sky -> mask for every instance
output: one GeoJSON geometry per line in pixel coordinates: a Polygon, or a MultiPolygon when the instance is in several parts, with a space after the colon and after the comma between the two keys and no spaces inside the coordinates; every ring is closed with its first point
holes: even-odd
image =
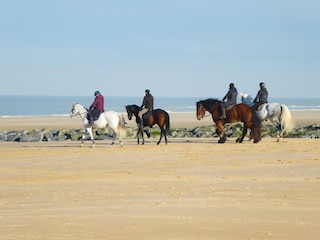
{"type": "Polygon", "coordinates": [[[320,98],[320,0],[271,0],[267,1],[247,0],[144,0],[89,0],[0,0],[0,95],[93,96],[94,91],[99,90],[104,96],[143,96],[146,88],[156,97],[223,97],[228,90],[229,83],[234,83],[239,93],[244,92],[255,95],[259,89],[259,83],[264,82],[269,92],[269,97],[302,98],[320,98]]]}

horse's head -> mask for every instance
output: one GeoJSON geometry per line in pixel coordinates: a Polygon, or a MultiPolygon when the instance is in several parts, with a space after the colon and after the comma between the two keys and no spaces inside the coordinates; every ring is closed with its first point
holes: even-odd
{"type": "Polygon", "coordinates": [[[203,105],[202,102],[203,101],[200,101],[196,102],[196,116],[198,120],[200,120],[204,117],[206,110],[203,105]]]}
{"type": "Polygon", "coordinates": [[[196,115],[198,120],[202,119],[204,116],[206,111],[211,112],[209,113],[214,114],[216,111],[221,101],[217,100],[219,99],[214,99],[210,98],[205,100],[199,101],[196,103],[197,111],[196,115]]]}
{"type": "Polygon", "coordinates": [[[125,106],[127,113],[128,119],[131,120],[133,115],[131,108],[131,107],[132,106],[128,105],[126,106],[125,106]]]}
{"type": "Polygon", "coordinates": [[[135,105],[129,105],[125,106],[127,113],[129,121],[130,119],[131,121],[133,114],[136,118],[137,117],[140,109],[139,106],[135,105]]]}
{"type": "Polygon", "coordinates": [[[71,108],[70,116],[71,118],[75,116],[80,114],[85,113],[87,112],[86,108],[81,105],[82,104],[76,103],[72,105],[72,110],[71,108]]]}

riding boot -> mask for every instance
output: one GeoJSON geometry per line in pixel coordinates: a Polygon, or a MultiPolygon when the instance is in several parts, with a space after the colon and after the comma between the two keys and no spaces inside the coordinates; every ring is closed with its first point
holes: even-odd
{"type": "Polygon", "coordinates": [[[93,117],[91,113],[89,116],[89,126],[93,126],[93,117]]]}
{"type": "Polygon", "coordinates": [[[140,120],[138,126],[142,129],[144,127],[143,122],[143,120],[140,116],[139,119],[140,120]]]}
{"type": "Polygon", "coordinates": [[[227,118],[226,117],[226,111],[224,107],[221,107],[221,113],[219,117],[221,119],[227,118]]]}

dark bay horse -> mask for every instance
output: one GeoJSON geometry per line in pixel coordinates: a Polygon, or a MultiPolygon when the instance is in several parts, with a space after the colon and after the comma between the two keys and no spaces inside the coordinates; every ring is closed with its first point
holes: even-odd
{"type": "MultiPolygon", "coordinates": [[[[167,133],[170,134],[170,127],[169,114],[165,111],[161,109],[156,109],[151,112],[151,114],[145,119],[143,119],[144,126],[148,126],[151,127],[156,124],[158,125],[161,131],[159,141],[157,142],[157,146],[161,141],[163,135],[164,136],[166,145],[167,143],[167,133]]],[[[128,115],[128,119],[131,120],[133,115],[134,115],[136,119],[136,123],[139,124],[139,118],[138,114],[140,109],[140,107],[136,105],[127,105],[125,107],[128,115]]],[[[138,128],[137,137],[137,141],[139,145],[139,135],[141,135],[142,140],[142,144],[144,144],[143,128],[139,127],[138,128]]]]}
{"type": "Polygon", "coordinates": [[[215,123],[217,128],[216,132],[220,138],[218,143],[224,143],[226,140],[226,136],[224,130],[224,126],[226,123],[230,123],[243,122],[244,124],[242,132],[242,135],[237,138],[236,142],[241,143],[246,135],[248,128],[252,129],[252,113],[251,108],[247,105],[242,103],[235,105],[229,109],[226,110],[226,119],[219,119],[219,104],[222,103],[218,99],[209,99],[196,102],[196,116],[199,121],[204,117],[206,111],[210,112],[215,123]]]}

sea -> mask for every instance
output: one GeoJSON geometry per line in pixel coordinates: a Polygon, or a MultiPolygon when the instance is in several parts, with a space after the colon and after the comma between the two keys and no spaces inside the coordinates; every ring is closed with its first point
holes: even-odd
{"type": "MultiPolygon", "coordinates": [[[[11,117],[31,117],[54,116],[69,116],[73,103],[80,103],[88,108],[93,101],[93,96],[0,96],[0,118],[11,117]]],[[[210,97],[155,97],[154,108],[160,108],[170,113],[195,113],[196,109],[196,102],[200,100],[204,100],[210,97]]],[[[273,98],[269,97],[269,102],[278,102],[287,105],[290,111],[303,111],[307,110],[314,111],[320,111],[320,98],[273,98]]],[[[118,96],[110,97],[105,97],[105,110],[107,111],[112,110],[121,113],[125,113],[125,106],[133,104],[141,105],[142,97],[122,97],[118,96]]],[[[240,97],[237,103],[241,102],[240,97]]]]}

